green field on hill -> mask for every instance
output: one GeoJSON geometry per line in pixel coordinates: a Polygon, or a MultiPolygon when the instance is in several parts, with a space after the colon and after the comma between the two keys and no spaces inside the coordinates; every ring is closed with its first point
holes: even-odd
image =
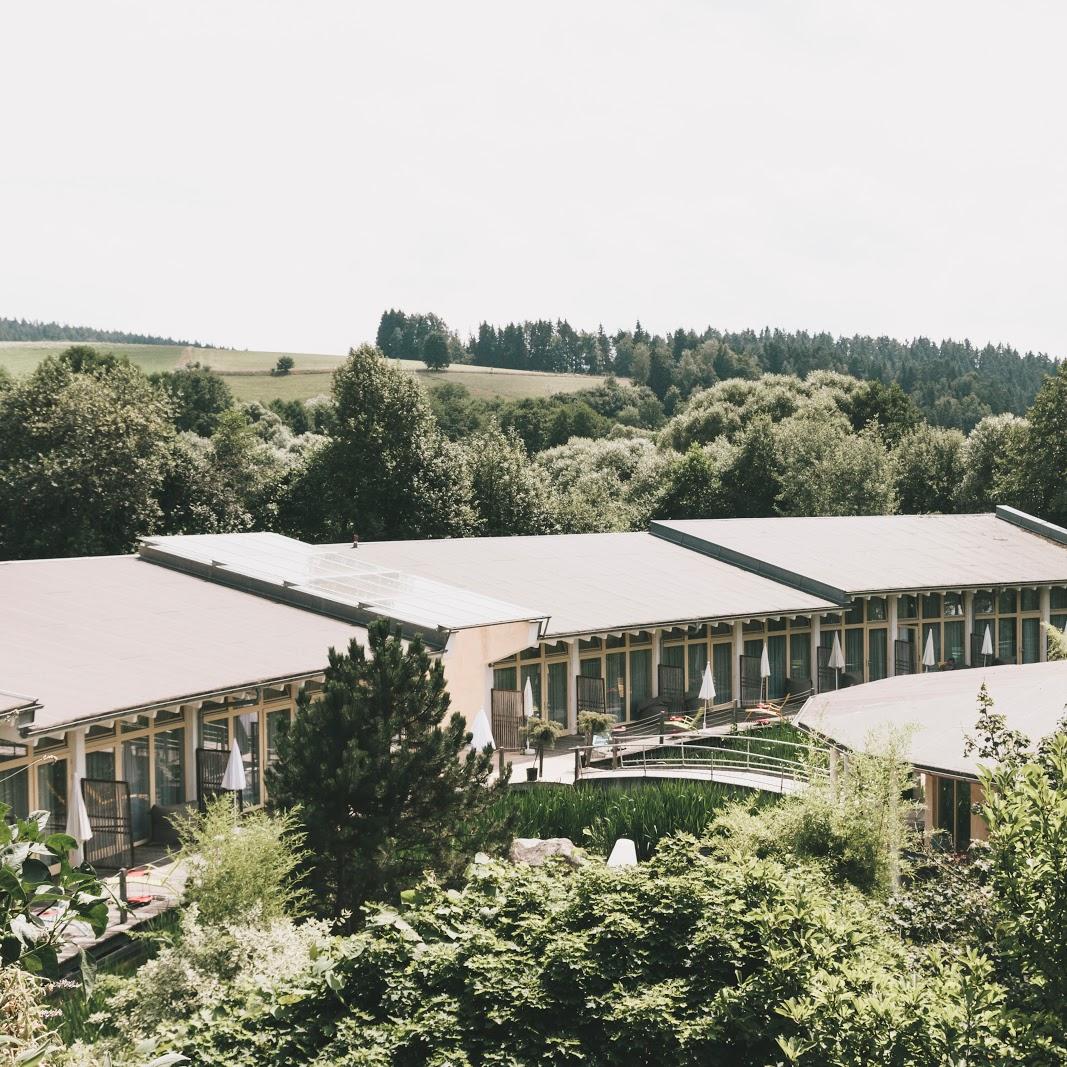
{"type": "MultiPolygon", "coordinates": [[[[330,374],[345,358],[341,355],[245,351],[162,345],[113,344],[96,342],[92,347],[127,355],[133,363],[149,373],[168,370],[195,361],[206,364],[224,377],[239,400],[268,402],[272,399],[305,399],[330,393],[330,374]],[[271,376],[270,371],[282,354],[291,355],[295,363],[293,373],[280,377],[271,376]]],[[[482,399],[535,397],[592,388],[605,380],[597,376],[542,373],[455,365],[442,372],[429,372],[420,361],[394,360],[396,364],[412,373],[427,387],[448,383],[463,384],[473,396],[482,399]]],[[[0,342],[0,364],[17,377],[29,373],[46,356],[57,353],[69,346],[67,342],[0,342]]]]}

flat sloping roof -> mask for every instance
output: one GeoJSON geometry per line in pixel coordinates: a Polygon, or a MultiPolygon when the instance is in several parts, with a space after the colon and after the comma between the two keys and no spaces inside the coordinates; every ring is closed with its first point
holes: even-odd
{"type": "Polygon", "coordinates": [[[73,723],[212,693],[314,674],[326,668],[328,647],[346,648],[351,638],[366,641],[365,628],[255,596],[127,556],[0,562],[0,679],[15,692],[31,692],[42,707],[36,713],[32,732],[45,732],[73,723]]]}
{"type": "Polygon", "coordinates": [[[20,711],[34,708],[37,703],[36,699],[25,695],[11,692],[0,689],[0,717],[12,715],[20,711]]]}
{"type": "Polygon", "coordinates": [[[181,535],[144,538],[140,555],[153,561],[292,604],[361,623],[375,616],[442,631],[521,621],[543,621],[544,612],[510,603],[494,595],[474,593],[447,583],[447,572],[441,570],[430,576],[406,573],[394,567],[377,565],[351,546],[316,546],[272,532],[231,534],[181,535]]]}
{"type": "Polygon", "coordinates": [[[536,604],[550,617],[545,637],[657,626],[695,620],[782,614],[805,614],[838,606],[833,602],[677,546],[643,532],[376,542],[364,542],[352,553],[372,563],[427,577],[436,577],[474,593],[501,597],[513,602],[536,604]]]}
{"type": "Polygon", "coordinates": [[[1055,730],[1067,703],[1067,661],[1020,665],[1010,665],[900,676],[809,697],[796,722],[856,752],[864,749],[870,736],[891,728],[913,727],[908,758],[919,768],[973,777],[982,759],[964,754],[964,738],[975,733],[978,692],[984,681],[998,713],[1005,715],[1008,728],[1023,732],[1035,743],[1055,730]]]}
{"type": "Polygon", "coordinates": [[[760,570],[788,572],[851,595],[898,590],[988,588],[1003,585],[1067,584],[1067,547],[991,514],[971,515],[922,515],[754,518],[662,521],[651,524],[654,531],[665,537],[680,536],[697,550],[735,560],[739,555],[762,566],[760,570]]]}

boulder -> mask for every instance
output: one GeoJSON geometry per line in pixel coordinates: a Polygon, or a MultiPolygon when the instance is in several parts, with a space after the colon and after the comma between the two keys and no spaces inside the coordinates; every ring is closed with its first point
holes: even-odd
{"type": "Polygon", "coordinates": [[[515,838],[512,843],[510,851],[510,858],[513,863],[522,863],[533,866],[540,866],[551,856],[562,856],[571,866],[578,867],[586,862],[581,850],[575,847],[571,839],[563,838],[540,839],[534,838],[515,838]]]}

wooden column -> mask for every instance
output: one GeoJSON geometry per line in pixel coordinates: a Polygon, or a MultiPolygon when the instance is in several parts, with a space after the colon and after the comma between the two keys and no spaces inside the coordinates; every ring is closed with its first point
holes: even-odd
{"type": "Polygon", "coordinates": [[[184,739],[184,799],[186,803],[197,802],[196,759],[198,716],[199,706],[195,704],[183,705],[184,739]]]}
{"type": "Polygon", "coordinates": [[[568,666],[568,732],[572,734],[577,733],[577,679],[580,674],[580,647],[578,637],[569,641],[568,666]]]}
{"type": "Polygon", "coordinates": [[[652,671],[651,684],[653,697],[659,697],[659,680],[658,671],[661,661],[661,651],[662,629],[656,627],[652,632],[652,671]]]}

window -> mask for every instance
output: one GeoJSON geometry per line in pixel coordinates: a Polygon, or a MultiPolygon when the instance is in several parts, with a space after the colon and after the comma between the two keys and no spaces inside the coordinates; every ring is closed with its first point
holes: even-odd
{"type": "Polygon", "coordinates": [[[37,793],[36,808],[48,810],[50,815],[48,826],[48,833],[64,832],[66,826],[67,812],[67,762],[65,758],[39,764],[36,769],[37,783],[37,793]]]}
{"type": "Polygon", "coordinates": [[[151,804],[148,737],[135,738],[122,741],[123,779],[128,783],[130,795],[131,820],[134,841],[147,840],[151,835],[151,825],[150,814],[151,804]]]}
{"type": "Polygon", "coordinates": [[[887,630],[883,628],[872,628],[868,633],[868,658],[869,678],[872,682],[887,677],[887,630]]]}
{"type": "Polygon", "coordinates": [[[516,683],[516,668],[513,666],[499,667],[494,669],[494,674],[493,687],[497,689],[506,690],[514,690],[517,688],[516,683]]]}
{"type": "Polygon", "coordinates": [[[713,680],[716,688],[716,703],[724,703],[733,699],[732,683],[733,679],[732,665],[733,661],[732,645],[725,643],[713,644],[713,680]]]}
{"type": "Polygon", "coordinates": [[[11,814],[18,818],[25,818],[29,812],[29,773],[26,765],[14,770],[9,765],[17,761],[29,761],[29,748],[25,744],[3,741],[0,745],[0,801],[8,806],[11,814]]]}
{"type": "Polygon", "coordinates": [[[1039,619],[1033,618],[1022,619],[1022,663],[1033,663],[1038,662],[1040,655],[1040,647],[1041,635],[1039,619]]]}
{"type": "Polygon", "coordinates": [[[547,667],[548,689],[548,715],[551,720],[566,726],[567,720],[568,666],[566,662],[549,663],[547,667]]]}
{"type": "Polygon", "coordinates": [[[266,756],[267,766],[273,765],[278,759],[278,741],[282,733],[288,729],[291,721],[290,709],[269,712],[266,717],[266,739],[267,747],[266,756]]]}
{"type": "Polygon", "coordinates": [[[868,599],[867,614],[868,621],[885,621],[887,608],[886,599],[883,597],[872,597],[868,599]]]}
{"type": "Polygon", "coordinates": [[[185,799],[185,762],[184,745],[185,731],[183,727],[155,733],[153,741],[155,765],[155,789],[156,803],[163,806],[181,805],[185,799]]]}
{"type": "Polygon", "coordinates": [[[969,848],[971,837],[970,827],[971,817],[971,787],[970,782],[937,777],[935,825],[937,830],[942,832],[939,836],[941,846],[961,853],[969,848]]]}
{"type": "Polygon", "coordinates": [[[702,676],[708,661],[708,647],[705,642],[689,644],[688,649],[688,680],[687,695],[691,698],[697,697],[702,683],[702,676]]]}
{"type": "Polygon", "coordinates": [[[641,704],[647,701],[652,696],[652,655],[651,650],[631,651],[629,655],[630,677],[630,695],[629,706],[631,719],[638,717],[641,704]]]}
{"type": "Polygon", "coordinates": [[[1023,612],[1037,612],[1040,608],[1039,592],[1033,588],[1020,590],[1020,610],[1023,612]]]}
{"type": "Polygon", "coordinates": [[[605,657],[606,675],[606,687],[608,711],[618,719],[625,718],[625,700],[626,694],[625,673],[625,654],[620,652],[610,653],[605,657]]]}

